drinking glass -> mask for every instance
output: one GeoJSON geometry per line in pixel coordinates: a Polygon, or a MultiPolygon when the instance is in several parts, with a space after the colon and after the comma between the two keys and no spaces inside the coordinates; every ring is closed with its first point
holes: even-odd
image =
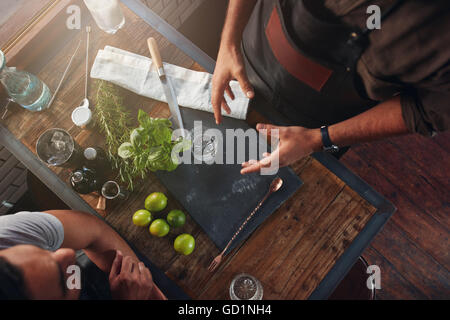
{"type": "Polygon", "coordinates": [[[75,142],[70,134],[63,129],[55,128],[45,131],[39,138],[36,145],[36,152],[40,160],[50,166],[65,167],[73,167],[78,165],[80,161],[80,147],[75,142]]]}
{"type": "Polygon", "coordinates": [[[263,288],[260,282],[254,277],[250,275],[245,273],[241,273],[234,277],[231,283],[229,290],[231,300],[262,300],[263,294],[263,288]]]}
{"type": "Polygon", "coordinates": [[[103,186],[101,192],[102,196],[107,199],[110,200],[118,199],[121,200],[125,200],[129,197],[129,192],[118,184],[117,182],[113,181],[107,181],[103,186]]]}
{"type": "Polygon", "coordinates": [[[87,7],[91,13],[99,28],[107,33],[111,34],[115,34],[118,30],[124,26],[125,22],[125,18],[121,8],[118,0],[84,0],[87,7]]]}
{"type": "Polygon", "coordinates": [[[192,141],[192,151],[194,158],[202,162],[209,163],[214,162],[218,149],[217,151],[218,146],[218,142],[215,136],[210,136],[203,133],[202,134],[196,133],[192,129],[191,133],[192,141]]]}

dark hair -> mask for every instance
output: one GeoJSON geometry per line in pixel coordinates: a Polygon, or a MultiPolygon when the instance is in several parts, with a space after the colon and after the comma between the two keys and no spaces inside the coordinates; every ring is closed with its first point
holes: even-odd
{"type": "Polygon", "coordinates": [[[26,292],[26,289],[22,271],[17,267],[10,263],[4,258],[0,256],[0,300],[28,300],[29,297],[26,292]]]}

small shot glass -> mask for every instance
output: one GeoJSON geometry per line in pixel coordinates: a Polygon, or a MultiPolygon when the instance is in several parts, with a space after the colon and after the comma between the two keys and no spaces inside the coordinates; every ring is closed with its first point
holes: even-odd
{"type": "Polygon", "coordinates": [[[119,199],[120,200],[125,200],[129,197],[129,192],[118,184],[117,182],[113,181],[108,181],[102,186],[101,193],[103,197],[109,200],[119,199]]]}

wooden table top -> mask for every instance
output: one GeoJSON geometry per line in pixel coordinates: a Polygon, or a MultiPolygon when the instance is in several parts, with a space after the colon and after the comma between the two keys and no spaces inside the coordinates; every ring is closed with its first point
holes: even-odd
{"type": "MultiPolygon", "coordinates": [[[[171,231],[168,236],[158,239],[150,235],[147,229],[133,225],[131,218],[136,210],[143,208],[145,197],[152,192],[161,191],[168,195],[168,209],[182,208],[154,175],[150,174],[126,202],[108,202],[106,212],[98,212],[101,216],[190,296],[195,299],[228,299],[228,288],[233,277],[241,272],[250,273],[262,282],[264,289],[264,299],[306,299],[310,296],[346,251],[374,215],[378,215],[376,207],[363,198],[342,180],[313,157],[308,157],[291,166],[304,182],[303,186],[269,218],[243,243],[231,253],[216,272],[211,274],[207,270],[209,263],[220,252],[188,214],[186,225],[180,230],[171,231]],[[173,248],[173,241],[177,235],[184,232],[192,234],[196,240],[196,248],[192,255],[186,256],[177,255],[173,248]]],[[[69,115],[84,97],[84,54],[78,54],[53,106],[44,112],[31,113],[15,105],[6,119],[0,122],[11,134],[34,154],[37,139],[48,128],[62,128],[68,131],[81,147],[104,145],[104,138],[95,130],[81,130],[72,123],[69,115]]],[[[48,30],[44,28],[34,39],[10,59],[9,65],[26,68],[40,77],[51,89],[55,89],[79,39],[85,39],[85,33],[74,30],[63,36],[51,35],[58,39],[48,48],[48,30]]],[[[94,24],[91,36],[91,57],[95,57],[96,51],[109,45],[143,55],[149,55],[146,39],[152,35],[158,41],[164,61],[184,67],[202,70],[198,64],[154,30],[143,20],[125,7],[126,23],[123,29],[113,36],[101,32],[94,24]]],[[[140,107],[154,117],[166,117],[170,114],[166,104],[125,92],[125,104],[135,118],[140,107]]],[[[70,189],[68,183],[69,169],[51,168],[52,172],[64,183],[64,188],[70,189]]],[[[252,126],[262,118],[259,114],[252,110],[247,120],[252,126]]],[[[95,209],[97,196],[89,195],[81,198],[95,209]]],[[[94,98],[95,82],[91,79],[89,97],[94,98]]],[[[57,15],[49,24],[53,26],[63,21],[57,15]]],[[[84,44],[79,50],[84,53],[84,44]]],[[[71,1],[61,1],[66,5],[71,1]]]]}

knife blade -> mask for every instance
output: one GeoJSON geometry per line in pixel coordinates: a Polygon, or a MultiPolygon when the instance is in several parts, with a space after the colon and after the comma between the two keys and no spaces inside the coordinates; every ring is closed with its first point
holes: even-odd
{"type": "Polygon", "coordinates": [[[172,116],[173,121],[172,122],[174,129],[181,129],[181,133],[184,137],[184,127],[183,122],[176,95],[172,84],[166,74],[164,68],[159,49],[157,42],[154,38],[147,39],[148,45],[153,61],[156,65],[159,78],[172,116]]]}

